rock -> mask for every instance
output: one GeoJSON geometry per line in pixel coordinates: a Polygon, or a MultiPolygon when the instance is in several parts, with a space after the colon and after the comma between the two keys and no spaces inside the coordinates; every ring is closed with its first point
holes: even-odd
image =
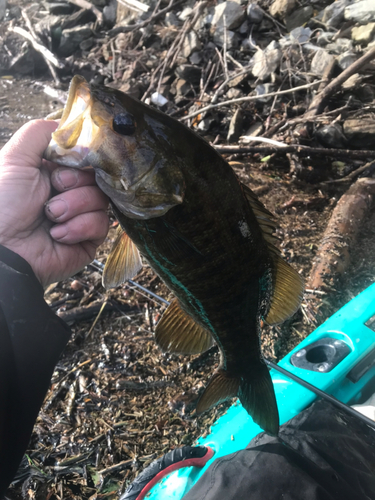
{"type": "Polygon", "coordinates": [[[270,14],[275,17],[280,19],[283,21],[288,14],[294,10],[297,4],[296,0],[275,0],[272,4],[269,9],[270,14]]]}
{"type": "Polygon", "coordinates": [[[341,85],[342,89],[347,90],[354,90],[354,89],[359,87],[359,86],[363,80],[363,76],[357,73],[356,73],[352,75],[341,85]]]}
{"type": "Polygon", "coordinates": [[[330,5],[325,8],[323,12],[322,21],[326,26],[331,27],[337,28],[341,25],[344,20],[344,13],[346,6],[348,6],[351,0],[336,0],[330,5]]]}
{"type": "Polygon", "coordinates": [[[315,132],[315,136],[324,146],[332,148],[345,148],[347,144],[347,140],[343,132],[341,125],[334,123],[336,124],[331,124],[324,126],[320,128],[315,132]]]}
{"type": "Polygon", "coordinates": [[[61,37],[60,44],[58,48],[57,53],[60,57],[68,57],[74,53],[80,45],[82,41],[88,38],[93,35],[93,30],[85,26],[76,26],[78,27],[63,30],[61,37]]]}
{"type": "Polygon", "coordinates": [[[183,22],[190,17],[191,13],[193,12],[193,8],[191,7],[185,7],[182,11],[178,16],[178,19],[183,22]]]}
{"type": "Polygon", "coordinates": [[[256,4],[250,3],[247,8],[246,12],[249,22],[253,24],[260,24],[263,19],[264,14],[262,9],[256,4]]]}
{"type": "Polygon", "coordinates": [[[341,54],[348,51],[353,49],[353,44],[351,40],[344,38],[338,38],[335,42],[331,43],[326,46],[326,49],[335,54],[341,54]]]}
{"type": "Polygon", "coordinates": [[[211,127],[215,122],[215,119],[213,118],[206,118],[202,120],[201,120],[196,128],[202,132],[208,132],[211,127]]]}
{"type": "Polygon", "coordinates": [[[103,19],[106,25],[110,27],[114,26],[116,22],[117,8],[117,0],[111,0],[109,4],[110,5],[105,6],[103,10],[103,19]]]}
{"type": "Polygon", "coordinates": [[[246,35],[249,31],[249,21],[246,19],[241,25],[238,29],[237,31],[242,35],[246,35]]]}
{"type": "Polygon", "coordinates": [[[357,22],[361,24],[365,24],[370,22],[375,21],[375,4],[374,0],[361,0],[346,7],[344,13],[345,20],[357,22]]]}
{"type": "Polygon", "coordinates": [[[161,107],[168,103],[168,99],[167,99],[161,94],[157,92],[154,92],[151,96],[151,102],[155,105],[159,107],[161,107]]]}
{"type": "Polygon", "coordinates": [[[87,52],[88,51],[95,45],[96,41],[94,37],[90,37],[90,38],[83,40],[79,45],[80,50],[87,52]]]}
{"type": "Polygon", "coordinates": [[[313,12],[313,6],[306,6],[297,10],[286,17],[285,21],[286,27],[289,32],[296,28],[302,26],[312,18],[313,12]]]}
{"type": "Polygon", "coordinates": [[[183,42],[182,49],[182,55],[186,58],[187,58],[194,52],[198,51],[202,49],[201,43],[195,31],[191,30],[193,31],[188,32],[185,37],[183,42]]]}
{"type": "Polygon", "coordinates": [[[7,0],[0,0],[0,21],[4,18],[7,5],[7,0]]]}
{"type": "Polygon", "coordinates": [[[228,82],[228,87],[231,88],[235,87],[239,85],[243,82],[247,80],[249,76],[248,74],[243,74],[241,75],[237,75],[239,76],[235,77],[228,82]]]}
{"type": "Polygon", "coordinates": [[[194,65],[192,65],[184,64],[176,68],[175,72],[176,76],[183,80],[194,85],[198,85],[200,81],[201,77],[201,68],[194,65]]]}
{"type": "Polygon", "coordinates": [[[324,73],[327,67],[332,64],[332,63],[335,59],[335,57],[327,52],[327,51],[323,49],[319,49],[314,56],[311,63],[311,69],[310,69],[312,73],[318,76],[322,76],[324,73]]]}
{"type": "Polygon", "coordinates": [[[242,90],[234,87],[232,88],[230,88],[226,94],[226,98],[229,99],[235,99],[243,97],[244,93],[242,90]]]}
{"type": "Polygon", "coordinates": [[[351,146],[359,148],[370,149],[375,149],[375,120],[369,118],[365,118],[361,117],[360,119],[352,119],[344,121],[343,128],[344,133],[347,139],[351,146]]]}
{"type": "Polygon", "coordinates": [[[276,41],[272,41],[266,48],[264,51],[258,50],[250,61],[250,63],[252,66],[252,74],[262,80],[264,80],[270,76],[279,66],[282,55],[279,45],[276,41]]]}
{"type": "Polygon", "coordinates": [[[164,21],[166,25],[166,26],[170,27],[175,26],[175,27],[180,26],[181,23],[180,22],[176,15],[172,12],[168,12],[165,16],[164,21]]]}
{"type": "MultiPolygon", "coordinates": [[[[57,15],[67,15],[71,14],[74,10],[75,8],[73,4],[67,3],[46,3],[46,6],[50,14],[57,15]]],[[[1,1],[3,0],[0,0],[0,6],[1,6],[1,1]]],[[[0,20],[1,18],[1,12],[0,13],[0,20]]],[[[1,7],[0,7],[0,11],[1,11],[1,7]]]]}
{"type": "Polygon", "coordinates": [[[353,27],[351,34],[351,37],[353,41],[361,44],[365,44],[366,45],[372,41],[373,41],[375,34],[375,24],[374,22],[372,23],[368,23],[368,24],[356,27],[353,27]]]}
{"type": "Polygon", "coordinates": [[[226,27],[228,31],[239,27],[242,23],[244,19],[245,14],[243,9],[238,3],[228,0],[220,4],[215,7],[214,14],[212,21],[212,25],[216,30],[222,28],[226,27]]]}
{"type": "Polygon", "coordinates": [[[310,28],[306,27],[307,28],[301,27],[297,27],[290,32],[290,38],[292,42],[296,42],[300,44],[308,42],[310,39],[311,33],[312,33],[310,28]]]}
{"type": "Polygon", "coordinates": [[[330,43],[335,35],[335,32],[325,32],[323,31],[319,33],[317,40],[317,44],[322,47],[326,46],[329,42],[330,43]]]}
{"type": "MultiPolygon", "coordinates": [[[[263,94],[268,94],[274,91],[275,89],[274,85],[271,83],[264,83],[266,84],[261,84],[256,86],[255,90],[257,95],[260,96],[265,95],[263,94]]],[[[266,97],[264,98],[260,98],[259,101],[265,103],[274,98],[271,97],[266,97]]]]}
{"type": "Polygon", "coordinates": [[[218,47],[222,47],[226,40],[227,49],[234,49],[238,47],[239,43],[239,37],[234,31],[228,30],[225,31],[223,27],[216,29],[214,34],[213,36],[213,40],[218,47]]]}
{"type": "Polygon", "coordinates": [[[133,79],[131,79],[120,86],[119,90],[123,92],[136,99],[140,99],[144,91],[144,88],[142,84],[133,79]]]}
{"type": "Polygon", "coordinates": [[[203,58],[203,52],[201,51],[197,52],[194,52],[189,58],[190,63],[194,65],[198,65],[202,62],[203,58]]]}
{"type": "Polygon", "coordinates": [[[337,61],[338,64],[341,69],[344,70],[346,69],[358,59],[359,55],[358,55],[351,51],[348,51],[338,56],[337,61]]]}
{"type": "Polygon", "coordinates": [[[192,91],[192,87],[191,84],[186,81],[182,79],[177,79],[175,82],[175,87],[177,96],[185,96],[191,92],[192,91]]]}
{"type": "Polygon", "coordinates": [[[261,122],[254,122],[245,133],[245,136],[250,136],[252,137],[261,135],[263,132],[263,123],[261,122]]]}
{"type": "Polygon", "coordinates": [[[243,113],[241,108],[238,108],[234,114],[230,122],[229,128],[227,136],[227,141],[230,142],[237,142],[242,132],[243,117],[243,113]]]}

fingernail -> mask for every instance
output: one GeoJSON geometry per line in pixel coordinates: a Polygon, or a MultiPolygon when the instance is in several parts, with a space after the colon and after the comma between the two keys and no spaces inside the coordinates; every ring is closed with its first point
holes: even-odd
{"type": "Polygon", "coordinates": [[[77,184],[78,180],[78,173],[76,170],[72,169],[68,169],[64,170],[59,170],[56,174],[59,182],[65,190],[66,189],[72,188],[77,184]]]}
{"type": "Polygon", "coordinates": [[[47,203],[46,207],[47,209],[54,219],[58,219],[66,213],[68,208],[67,204],[64,200],[58,199],[60,200],[55,200],[48,203],[47,203]]]}
{"type": "Polygon", "coordinates": [[[63,238],[67,235],[67,229],[66,225],[55,225],[57,226],[53,226],[50,230],[50,233],[53,239],[58,240],[62,239],[63,238]]]}

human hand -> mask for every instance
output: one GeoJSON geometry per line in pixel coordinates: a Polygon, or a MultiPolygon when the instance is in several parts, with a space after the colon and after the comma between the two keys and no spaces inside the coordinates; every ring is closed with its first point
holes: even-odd
{"type": "Polygon", "coordinates": [[[30,264],[35,274],[43,286],[66,278],[76,273],[94,259],[97,247],[103,242],[107,234],[109,221],[106,212],[108,205],[108,199],[96,185],[93,171],[59,167],[41,158],[57,125],[55,121],[35,120],[26,124],[18,130],[0,152],[0,244],[20,255],[30,264]],[[53,188],[58,191],[57,195],[50,198],[53,188]]]}

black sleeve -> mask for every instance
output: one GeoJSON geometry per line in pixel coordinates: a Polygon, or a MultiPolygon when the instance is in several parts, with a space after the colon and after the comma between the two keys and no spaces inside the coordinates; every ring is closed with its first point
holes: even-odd
{"type": "Polygon", "coordinates": [[[0,499],[13,478],[28,444],[37,415],[48,388],[55,365],[70,336],[70,328],[50,310],[43,297],[43,289],[28,263],[19,256],[0,245],[0,499]]]}

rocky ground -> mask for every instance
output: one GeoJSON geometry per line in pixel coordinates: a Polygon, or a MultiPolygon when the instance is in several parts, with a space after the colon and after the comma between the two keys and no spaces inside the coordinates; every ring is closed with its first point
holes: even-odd
{"type": "MultiPolygon", "coordinates": [[[[73,74],[81,74],[89,80],[118,88],[186,123],[213,144],[233,165],[242,182],[250,186],[269,210],[278,215],[280,246],[284,257],[305,277],[308,292],[300,310],[286,325],[262,329],[263,354],[277,361],[328,316],[374,281],[375,216],[372,209],[375,148],[374,92],[375,54],[375,4],[373,0],[299,1],[294,0],[224,1],[191,1],[79,0],[30,3],[26,0],[0,0],[0,144],[4,144],[14,131],[28,119],[45,116],[65,103],[67,86],[73,74]],[[345,247],[324,248],[328,221],[338,221],[329,237],[345,243],[345,247]],[[317,259],[330,259],[325,272],[315,282],[317,259]],[[340,199],[347,213],[347,224],[333,215],[340,199]],[[353,195],[342,196],[359,185],[359,203],[353,195]]],[[[166,305],[130,284],[107,292],[101,286],[101,266],[89,266],[71,279],[48,287],[45,298],[53,309],[72,325],[73,335],[56,369],[26,456],[7,498],[65,499],[114,498],[151,460],[175,447],[194,442],[229,405],[222,405],[197,419],[190,416],[197,395],[218,363],[216,351],[194,357],[161,354],[152,341],[152,331],[166,305]]],[[[166,288],[146,267],[134,280],[166,300],[171,298],[166,288]]],[[[114,219],[110,234],[98,254],[98,262],[105,262],[116,225],[114,219]]]]}

